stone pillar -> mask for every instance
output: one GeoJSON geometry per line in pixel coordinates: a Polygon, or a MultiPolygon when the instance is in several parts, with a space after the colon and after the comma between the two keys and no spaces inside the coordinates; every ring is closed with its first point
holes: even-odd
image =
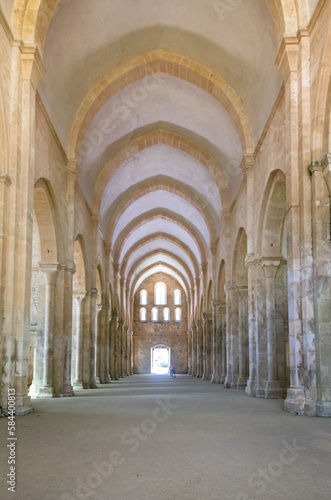
{"type": "Polygon", "coordinates": [[[99,351],[97,356],[99,365],[99,376],[100,384],[104,384],[108,382],[108,376],[106,362],[106,358],[108,357],[107,348],[107,340],[106,342],[107,337],[106,328],[108,323],[107,318],[107,314],[108,310],[106,306],[102,305],[100,313],[100,332],[98,346],[99,351]]]}
{"type": "Polygon", "coordinates": [[[262,259],[262,267],[263,267],[266,279],[265,283],[266,285],[266,302],[267,324],[267,343],[268,365],[268,379],[266,384],[265,395],[266,398],[278,398],[283,397],[283,389],[280,388],[280,383],[278,379],[277,368],[277,349],[276,326],[276,307],[275,280],[277,271],[278,271],[281,260],[269,259],[262,259]]]}
{"type": "Polygon", "coordinates": [[[191,328],[188,332],[188,375],[191,375],[192,373],[192,330],[191,328]]]}
{"type": "Polygon", "coordinates": [[[127,326],[124,326],[124,340],[125,344],[124,361],[124,374],[125,376],[129,376],[128,364],[129,356],[129,345],[128,330],[129,330],[127,326]]]}
{"type": "Polygon", "coordinates": [[[202,378],[203,374],[203,324],[201,319],[197,323],[197,374],[197,378],[202,378]]]}
{"type": "Polygon", "coordinates": [[[238,336],[239,344],[238,348],[239,362],[239,377],[237,385],[237,388],[245,389],[247,384],[248,370],[248,342],[247,319],[247,312],[248,292],[248,288],[245,286],[237,286],[238,304],[238,336]]]}
{"type": "Polygon", "coordinates": [[[212,338],[213,354],[213,369],[211,383],[220,383],[221,378],[222,360],[222,313],[221,308],[222,302],[213,300],[212,302],[213,314],[213,324],[212,328],[213,334],[212,338]]]}
{"type": "Polygon", "coordinates": [[[110,325],[109,318],[109,305],[108,303],[106,307],[105,305],[105,312],[104,310],[105,317],[104,328],[105,348],[104,353],[102,353],[104,365],[105,367],[105,383],[107,384],[111,382],[110,371],[110,338],[109,323],[110,325]]]}
{"type": "Polygon", "coordinates": [[[39,397],[47,398],[48,397],[54,397],[53,368],[54,354],[54,323],[55,301],[55,291],[56,281],[59,269],[58,263],[40,263],[40,267],[44,274],[46,279],[45,290],[45,313],[44,336],[44,356],[43,385],[39,390],[38,398],[39,397]]]}
{"type": "Polygon", "coordinates": [[[101,306],[97,304],[95,311],[95,318],[94,341],[94,366],[95,370],[94,374],[95,384],[101,384],[100,373],[100,361],[102,338],[102,321],[101,306]]]}
{"type": "MultiPolygon", "coordinates": [[[[303,348],[304,342],[303,333],[302,310],[301,244],[300,231],[302,227],[300,220],[300,188],[301,174],[299,170],[298,145],[299,141],[298,74],[298,57],[299,53],[298,40],[291,37],[285,37],[278,54],[276,60],[284,79],[285,91],[285,114],[287,131],[284,146],[286,154],[285,159],[288,169],[286,222],[287,228],[288,293],[289,301],[289,335],[290,357],[290,385],[284,405],[285,410],[297,414],[304,413],[305,398],[304,381],[304,369],[303,348]]],[[[305,203],[302,198],[301,203],[305,203]]]]}
{"type": "Polygon", "coordinates": [[[221,305],[221,353],[219,353],[220,359],[219,371],[220,377],[220,384],[224,384],[226,378],[227,368],[227,362],[226,335],[226,331],[227,325],[226,327],[227,314],[226,303],[222,302],[221,305]]]}
{"type": "Polygon", "coordinates": [[[110,325],[110,374],[112,380],[118,380],[119,378],[117,368],[117,338],[118,324],[118,320],[117,311],[113,309],[112,313],[110,325]]]}
{"type": "Polygon", "coordinates": [[[203,333],[204,347],[203,351],[204,359],[203,375],[202,380],[211,380],[211,318],[209,314],[203,312],[203,333]]]}
{"type": "Polygon", "coordinates": [[[238,384],[239,376],[239,331],[238,327],[239,305],[239,299],[237,291],[237,286],[233,286],[230,293],[231,295],[231,351],[232,373],[232,379],[231,388],[237,388],[238,384]]]}
{"type": "Polygon", "coordinates": [[[72,314],[73,288],[73,275],[75,271],[75,265],[73,261],[68,261],[64,267],[63,265],[64,275],[64,295],[63,328],[64,332],[65,354],[64,373],[63,396],[66,397],[70,397],[74,396],[73,386],[71,381],[72,379],[72,314]]]}
{"type": "Polygon", "coordinates": [[[83,388],[87,390],[90,386],[90,376],[91,354],[91,350],[90,346],[91,340],[90,328],[91,318],[91,300],[92,292],[87,291],[85,297],[83,305],[83,335],[82,366],[82,370],[83,388]]]}
{"type": "Polygon", "coordinates": [[[198,363],[197,356],[197,344],[198,328],[197,323],[193,323],[192,332],[192,371],[191,375],[194,377],[198,376],[197,375],[197,361],[198,363]]]}
{"type": "Polygon", "coordinates": [[[97,310],[96,299],[97,301],[98,292],[96,288],[92,288],[90,299],[90,305],[91,313],[90,328],[90,368],[89,373],[90,375],[89,388],[93,389],[97,388],[96,379],[95,380],[96,368],[95,364],[96,360],[96,326],[97,310]]]}
{"type": "MultiPolygon", "coordinates": [[[[1,197],[9,209],[5,211],[7,220],[0,224],[5,232],[6,246],[0,250],[6,254],[1,256],[1,266],[6,265],[6,272],[1,276],[0,323],[3,339],[3,347],[6,353],[2,363],[1,399],[0,404],[6,408],[8,388],[14,388],[16,395],[16,415],[23,415],[32,411],[31,399],[28,395],[28,384],[31,278],[33,219],[33,205],[35,154],[35,122],[36,90],[44,69],[42,60],[38,47],[21,44],[12,45],[11,52],[12,59],[8,63],[10,70],[10,90],[12,98],[10,104],[10,117],[6,125],[11,153],[7,156],[8,162],[1,166],[1,197]]],[[[0,146],[6,156],[8,144],[0,146]]]]}
{"type": "Polygon", "coordinates": [[[118,376],[119,378],[123,378],[123,365],[122,367],[123,358],[122,354],[123,350],[123,344],[122,340],[123,340],[122,336],[123,326],[123,320],[120,319],[118,323],[117,336],[117,366],[118,376]]]}
{"type": "Polygon", "coordinates": [[[226,294],[226,316],[227,314],[226,321],[226,358],[227,370],[224,385],[226,388],[230,388],[232,384],[233,365],[232,358],[232,347],[231,324],[231,315],[232,293],[233,288],[230,283],[226,283],[224,287],[226,294]]]}
{"type": "Polygon", "coordinates": [[[76,365],[76,369],[74,387],[78,389],[83,389],[83,332],[84,320],[83,315],[85,296],[86,298],[86,292],[74,292],[74,297],[76,305],[76,365]]]}
{"type": "Polygon", "coordinates": [[[134,353],[133,346],[133,331],[131,331],[130,334],[130,347],[131,351],[130,360],[130,375],[133,375],[133,351],[134,353]]]}
{"type": "Polygon", "coordinates": [[[316,162],[309,167],[312,177],[312,204],[313,238],[314,276],[314,286],[315,290],[314,297],[315,327],[316,349],[316,380],[317,390],[316,413],[318,416],[331,417],[331,346],[330,337],[331,333],[330,329],[331,321],[331,287],[330,264],[331,259],[330,236],[330,205],[331,183],[331,154],[325,156],[321,162],[316,162]]]}
{"type": "Polygon", "coordinates": [[[249,365],[249,377],[245,391],[246,396],[256,397],[257,388],[257,330],[256,325],[255,282],[255,260],[253,254],[248,254],[246,258],[245,263],[248,269],[248,321],[249,365]]]}

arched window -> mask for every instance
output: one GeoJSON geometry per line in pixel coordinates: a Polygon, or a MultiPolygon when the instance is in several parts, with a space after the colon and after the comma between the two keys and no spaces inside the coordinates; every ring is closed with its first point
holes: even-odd
{"type": "Polygon", "coordinates": [[[177,288],[174,292],[174,305],[181,305],[181,291],[178,289],[177,288]]]}
{"type": "Polygon", "coordinates": [[[158,308],[152,308],[151,313],[152,317],[152,321],[158,321],[158,308]]]}
{"type": "Polygon", "coordinates": [[[148,303],[148,299],[147,290],[144,289],[140,291],[140,305],[147,305],[148,303]]]}
{"type": "Polygon", "coordinates": [[[147,319],[147,312],[146,308],[142,307],[141,309],[140,307],[140,321],[146,321],[147,319]]]}
{"type": "Polygon", "coordinates": [[[163,321],[170,321],[170,312],[169,308],[164,308],[163,311],[163,321]]]}
{"type": "Polygon", "coordinates": [[[167,288],[164,282],[157,282],[155,286],[155,300],[154,300],[156,305],[166,305],[167,303],[167,288]]]}
{"type": "Polygon", "coordinates": [[[175,321],[181,321],[182,317],[182,313],[180,308],[176,308],[175,311],[175,321]]]}

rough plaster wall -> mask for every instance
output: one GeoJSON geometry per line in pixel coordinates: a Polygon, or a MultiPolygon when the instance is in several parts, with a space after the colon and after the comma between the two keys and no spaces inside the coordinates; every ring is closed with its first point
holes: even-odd
{"type": "Polygon", "coordinates": [[[185,294],[182,288],[174,278],[162,273],[158,273],[144,281],[136,292],[134,302],[133,346],[134,352],[134,373],[150,373],[151,365],[151,354],[150,349],[158,344],[164,344],[171,348],[171,361],[175,364],[177,373],[187,373],[188,368],[187,327],[187,306],[185,294]],[[167,306],[157,306],[159,309],[159,322],[153,322],[150,320],[151,316],[151,310],[154,305],[154,286],[158,281],[163,281],[167,286],[167,306]],[[175,307],[173,304],[173,291],[178,288],[182,291],[182,321],[177,323],[173,320],[175,307]],[[146,289],[148,293],[147,322],[140,322],[139,317],[140,304],[139,295],[141,289],[146,289]],[[170,311],[170,321],[165,323],[162,321],[162,311],[163,307],[169,307],[170,311]]]}

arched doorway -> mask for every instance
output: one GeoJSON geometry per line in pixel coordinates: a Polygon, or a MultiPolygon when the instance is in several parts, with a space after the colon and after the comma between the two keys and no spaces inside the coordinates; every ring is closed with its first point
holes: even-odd
{"type": "Polygon", "coordinates": [[[170,348],[165,345],[155,345],[151,350],[151,374],[158,374],[160,375],[169,373],[170,361],[170,356],[171,352],[170,348]]]}

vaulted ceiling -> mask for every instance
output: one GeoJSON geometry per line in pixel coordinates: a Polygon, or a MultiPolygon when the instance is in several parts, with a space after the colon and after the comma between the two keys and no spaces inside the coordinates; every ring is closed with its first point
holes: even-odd
{"type": "Polygon", "coordinates": [[[12,22],[14,31],[37,43],[42,51],[46,70],[38,89],[59,138],[69,158],[77,157],[80,188],[94,214],[99,216],[99,225],[105,241],[111,245],[113,258],[133,292],[146,276],[156,272],[166,272],[176,277],[188,294],[220,233],[223,210],[228,210],[236,198],[243,178],[241,167],[244,154],[253,153],[283,83],[275,59],[283,33],[295,34],[298,26],[307,23],[318,0],[246,0],[233,2],[224,0],[70,0],[44,2],[40,0],[16,0],[16,10],[12,12],[13,0],[8,0],[3,9],[12,22]],[[35,31],[28,17],[41,20],[35,31]],[[42,15],[36,13],[39,3],[42,15]]]}

